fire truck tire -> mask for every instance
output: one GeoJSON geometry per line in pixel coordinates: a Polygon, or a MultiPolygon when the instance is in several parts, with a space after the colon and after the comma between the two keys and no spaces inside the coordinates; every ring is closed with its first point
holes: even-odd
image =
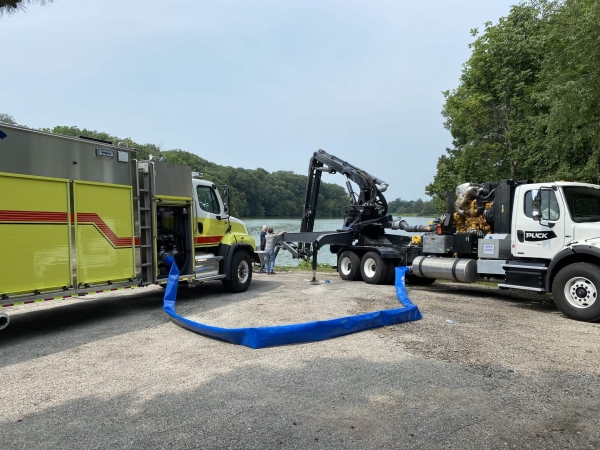
{"type": "Polygon", "coordinates": [[[349,250],[344,250],[346,251],[341,252],[338,259],[337,269],[340,276],[343,280],[356,281],[361,280],[361,272],[360,268],[361,262],[360,257],[355,253],[349,250]]]}
{"type": "Polygon", "coordinates": [[[252,261],[250,256],[245,250],[239,250],[233,255],[231,267],[231,272],[229,275],[229,279],[224,279],[223,282],[224,287],[228,292],[237,293],[245,292],[250,285],[252,277],[252,261]]]}
{"type": "Polygon", "coordinates": [[[416,275],[412,274],[407,274],[405,277],[406,282],[411,285],[418,286],[425,286],[433,284],[436,280],[436,279],[420,277],[416,275]]]}
{"type": "Polygon", "coordinates": [[[554,301],[559,310],[568,317],[576,320],[592,322],[600,320],[600,267],[594,264],[588,263],[573,263],[561,269],[553,280],[552,291],[554,301]]]}
{"type": "Polygon", "coordinates": [[[368,251],[362,258],[360,266],[361,275],[364,281],[369,284],[383,284],[385,281],[387,273],[387,264],[379,254],[373,251],[368,251]]]}

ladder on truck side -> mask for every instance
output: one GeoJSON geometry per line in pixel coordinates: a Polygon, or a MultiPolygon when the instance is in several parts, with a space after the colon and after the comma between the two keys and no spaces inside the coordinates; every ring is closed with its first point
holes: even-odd
{"type": "Polygon", "coordinates": [[[149,162],[140,162],[138,165],[138,194],[139,210],[140,232],[140,249],[141,271],[141,279],[143,284],[151,284],[155,282],[156,273],[154,255],[156,254],[154,246],[155,242],[153,233],[152,200],[152,196],[154,189],[153,164],[149,162]]]}

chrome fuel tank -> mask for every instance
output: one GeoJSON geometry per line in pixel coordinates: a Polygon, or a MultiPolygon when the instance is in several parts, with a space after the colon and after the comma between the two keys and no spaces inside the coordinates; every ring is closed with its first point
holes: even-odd
{"type": "Polygon", "coordinates": [[[423,256],[419,256],[413,261],[412,270],[416,276],[435,279],[444,279],[467,283],[472,283],[478,280],[477,265],[476,260],[470,259],[463,259],[423,256]]]}

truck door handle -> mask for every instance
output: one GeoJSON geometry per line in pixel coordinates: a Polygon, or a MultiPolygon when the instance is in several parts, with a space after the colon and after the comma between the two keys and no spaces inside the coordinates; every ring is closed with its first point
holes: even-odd
{"type": "Polygon", "coordinates": [[[524,232],[522,230],[518,230],[517,233],[517,238],[519,241],[520,242],[524,242],[524,232]]]}
{"type": "Polygon", "coordinates": [[[198,234],[202,234],[203,232],[203,224],[202,222],[198,222],[197,224],[198,234]]]}

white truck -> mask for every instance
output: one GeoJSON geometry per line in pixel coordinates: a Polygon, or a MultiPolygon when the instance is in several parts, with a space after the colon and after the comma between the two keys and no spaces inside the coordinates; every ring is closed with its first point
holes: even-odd
{"type": "Polygon", "coordinates": [[[342,279],[363,281],[374,284],[392,282],[395,266],[410,266],[407,283],[426,285],[441,279],[470,283],[480,280],[499,281],[498,288],[526,290],[543,294],[551,292],[558,308],[569,318],[586,321],[600,321],[600,185],[561,181],[542,183],[508,180],[478,184],[466,183],[457,187],[456,192],[447,192],[445,215],[426,226],[410,226],[404,220],[387,215],[387,202],[382,194],[388,185],[380,179],[320,149],[311,158],[305,208],[300,233],[285,233],[283,246],[299,257],[313,257],[313,272],[316,268],[318,249],[326,245],[337,255],[337,269],[342,279]],[[316,212],[320,180],[322,172],[340,174],[346,177],[352,203],[347,209],[343,225],[339,230],[328,232],[312,232],[316,212]],[[390,229],[416,233],[410,236],[385,232],[390,229]],[[355,192],[350,181],[359,187],[355,192]]]}

